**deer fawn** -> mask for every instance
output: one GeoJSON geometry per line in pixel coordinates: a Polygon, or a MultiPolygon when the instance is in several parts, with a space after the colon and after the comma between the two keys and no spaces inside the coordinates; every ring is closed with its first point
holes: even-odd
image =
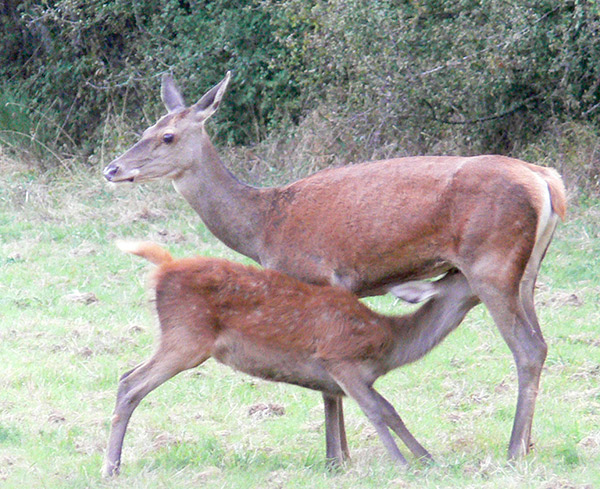
{"type": "MultiPolygon", "coordinates": [[[[374,426],[382,442],[392,458],[402,465],[408,464],[389,432],[388,427],[394,431],[416,457],[428,460],[431,456],[410,433],[394,409],[372,386],[376,379],[393,369],[421,358],[455,329],[476,300],[463,274],[451,272],[437,282],[420,284],[420,288],[411,287],[414,299],[432,297],[414,313],[393,317],[380,315],[362,304],[355,295],[339,287],[310,285],[277,271],[260,269],[220,259],[201,257],[173,260],[167,251],[152,243],[121,243],[121,249],[145,258],[159,266],[154,275],[160,334],[157,349],[152,357],[121,377],[103,472],[106,477],[118,473],[124,436],[132,412],[148,393],[178,373],[197,366],[211,357],[237,370],[265,379],[293,384],[320,391],[325,399],[336,400],[345,395],[354,399],[374,426]]],[[[329,437],[327,458],[340,464],[343,458],[340,429],[325,433],[329,437]]],[[[326,413],[334,428],[339,426],[337,404],[333,401],[326,413]]]]}

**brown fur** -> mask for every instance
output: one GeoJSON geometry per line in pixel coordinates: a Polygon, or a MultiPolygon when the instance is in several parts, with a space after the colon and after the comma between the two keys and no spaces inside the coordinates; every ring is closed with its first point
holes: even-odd
{"type": "MultiPolygon", "coordinates": [[[[417,457],[431,459],[430,455],[410,434],[393,408],[371,386],[378,377],[399,366],[420,358],[445,338],[477,300],[462,274],[450,274],[430,287],[435,290],[434,298],[412,314],[394,317],[381,316],[365,306],[350,292],[338,287],[310,285],[276,271],[259,269],[219,259],[201,257],[175,260],[157,245],[145,242],[120,247],[160,265],[155,274],[156,304],[161,330],[159,345],[152,359],[123,376],[120,383],[105,465],[105,475],[111,475],[118,471],[123,440],[128,421],[134,409],[146,394],[179,372],[196,366],[211,357],[238,370],[269,380],[291,383],[323,392],[326,405],[337,406],[339,396],[348,395],[354,398],[374,425],[391,456],[400,463],[407,464],[386,428],[392,428],[417,457]]],[[[329,444],[337,448],[327,456],[339,463],[343,458],[338,432],[329,444]]],[[[335,417],[338,408],[332,408],[325,415],[335,417]]]]}
{"type": "Polygon", "coordinates": [[[547,350],[535,310],[533,293],[539,267],[558,220],[564,218],[566,210],[565,189],[556,171],[503,156],[491,155],[468,157],[442,156],[421,156],[365,163],[322,171],[283,187],[257,188],[242,184],[224,167],[204,128],[204,122],[217,110],[230,76],[207,92],[199,102],[187,109],[171,77],[163,81],[163,100],[170,112],[145,132],[140,142],[106,167],[104,176],[111,181],[142,181],[168,177],[215,235],[228,246],[270,268],[282,271],[309,283],[339,285],[362,297],[385,293],[398,284],[435,276],[455,268],[463,273],[479,299],[486,305],[515,359],[519,381],[517,408],[508,453],[512,459],[526,454],[530,446],[531,426],[539,382],[547,350]],[[166,131],[176,136],[171,144],[161,142],[166,131]]]}
{"type": "MultiPolygon", "coordinates": [[[[160,315],[181,307],[182,296],[198,307],[213,314],[215,331],[222,332],[223,325],[241,334],[250,342],[283,351],[292,350],[299,354],[315,356],[324,360],[334,360],[338,358],[360,358],[385,349],[389,345],[390,327],[385,321],[359,302],[353,294],[341,288],[327,287],[318,288],[272,270],[263,270],[219,259],[196,258],[181,260],[163,265],[154,276],[157,284],[157,305],[160,315]],[[353,340],[339,344],[340,324],[344,327],[343,336],[353,340]]],[[[165,321],[160,321],[164,328],[165,321]]]]}

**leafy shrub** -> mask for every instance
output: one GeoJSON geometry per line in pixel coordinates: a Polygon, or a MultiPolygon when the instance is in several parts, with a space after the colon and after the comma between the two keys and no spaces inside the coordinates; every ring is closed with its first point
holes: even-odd
{"type": "Polygon", "coordinates": [[[0,55],[0,80],[27,99],[31,114],[40,111],[57,120],[78,148],[89,154],[96,149],[107,120],[114,115],[145,125],[163,112],[158,95],[161,73],[172,72],[180,79],[191,102],[223,77],[227,70],[233,70],[235,79],[227,105],[223,107],[222,116],[226,122],[220,126],[225,138],[234,142],[256,140],[263,136],[271,123],[294,109],[294,88],[285,72],[275,68],[274,62],[281,44],[271,35],[270,13],[260,7],[260,1],[226,0],[191,2],[176,0],[137,2],[122,0],[105,1],[59,0],[40,2],[25,0],[4,2],[0,23],[6,33],[0,55]],[[146,120],[139,122],[142,113],[146,120]]]}
{"type": "Polygon", "coordinates": [[[0,86],[28,108],[24,111],[41,142],[61,154],[77,151],[85,155],[113,149],[132,141],[124,127],[140,129],[152,122],[164,111],[157,96],[162,72],[173,72],[191,103],[230,69],[234,75],[229,93],[212,128],[220,132],[215,140],[236,144],[256,143],[269,135],[287,138],[296,134],[303,150],[316,156],[310,167],[404,154],[498,152],[518,155],[554,128],[566,124],[589,125],[592,134],[600,124],[600,12],[597,3],[584,0],[511,2],[496,0],[327,0],[151,0],[144,2],[120,0],[48,0],[43,2],[7,0],[0,5],[0,20],[4,33],[0,54],[0,86]]]}
{"type": "Polygon", "coordinates": [[[600,16],[595,2],[537,0],[525,3],[488,0],[439,1],[435,0],[406,1],[382,0],[370,2],[368,9],[360,0],[334,0],[327,2],[296,0],[272,1],[270,6],[285,11],[278,19],[278,35],[292,53],[285,61],[296,71],[302,90],[312,92],[312,100],[327,100],[326,105],[336,110],[334,116],[348,127],[353,140],[360,142],[367,157],[393,141],[410,141],[409,146],[391,149],[410,153],[439,152],[447,149],[447,141],[453,141],[454,149],[462,153],[513,152],[534,139],[544,128],[546,119],[589,121],[598,124],[600,111],[600,16]]]}

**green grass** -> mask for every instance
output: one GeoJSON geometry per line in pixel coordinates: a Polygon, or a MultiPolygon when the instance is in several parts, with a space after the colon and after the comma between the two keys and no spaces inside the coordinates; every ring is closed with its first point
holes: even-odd
{"type": "MultiPolygon", "coordinates": [[[[172,379],[147,397],[133,415],[124,446],[122,476],[103,482],[100,471],[119,374],[151,355],[156,323],[146,287],[149,266],[142,260],[121,253],[112,245],[115,239],[129,237],[159,241],[179,257],[200,253],[249,262],[215,240],[188,206],[168,184],[108,187],[97,172],[34,176],[26,168],[4,161],[0,188],[0,486],[4,488],[159,488],[163,487],[256,488],[591,488],[600,486],[600,202],[589,200],[572,208],[567,222],[560,226],[542,269],[537,297],[539,314],[550,350],[543,377],[534,426],[535,451],[522,462],[508,465],[505,455],[515,407],[516,377],[511,356],[483,307],[476,308],[458,330],[422,361],[398,370],[377,382],[378,389],[394,404],[418,439],[432,452],[438,463],[428,469],[416,464],[404,473],[392,464],[366,418],[350,400],[346,402],[347,429],[353,460],[343,471],[329,472],[324,463],[323,415],[320,394],[295,387],[265,382],[234,372],[212,361],[172,379]],[[249,415],[250,408],[259,403],[277,403],[286,409],[282,417],[249,415]]],[[[401,310],[388,297],[368,300],[372,306],[387,313],[401,310]]]]}

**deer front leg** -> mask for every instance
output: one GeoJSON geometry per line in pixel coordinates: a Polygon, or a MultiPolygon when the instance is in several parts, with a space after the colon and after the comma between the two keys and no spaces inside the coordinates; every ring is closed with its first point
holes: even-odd
{"type": "Polygon", "coordinates": [[[344,460],[349,459],[349,455],[345,432],[343,413],[342,398],[338,396],[333,396],[323,392],[325,415],[326,449],[326,456],[328,463],[337,466],[342,464],[344,460]]]}
{"type": "Polygon", "coordinates": [[[121,377],[118,390],[116,403],[102,472],[103,478],[119,474],[122,449],[124,439],[128,423],[134,410],[145,396],[165,382],[182,371],[202,363],[207,357],[191,363],[182,361],[182,357],[176,351],[169,354],[159,350],[146,362],[138,366],[121,377]]]}
{"type": "Polygon", "coordinates": [[[337,401],[338,407],[338,416],[340,436],[340,440],[342,452],[344,460],[350,460],[350,454],[348,446],[344,420],[343,407],[343,397],[339,396],[337,401]]]}

